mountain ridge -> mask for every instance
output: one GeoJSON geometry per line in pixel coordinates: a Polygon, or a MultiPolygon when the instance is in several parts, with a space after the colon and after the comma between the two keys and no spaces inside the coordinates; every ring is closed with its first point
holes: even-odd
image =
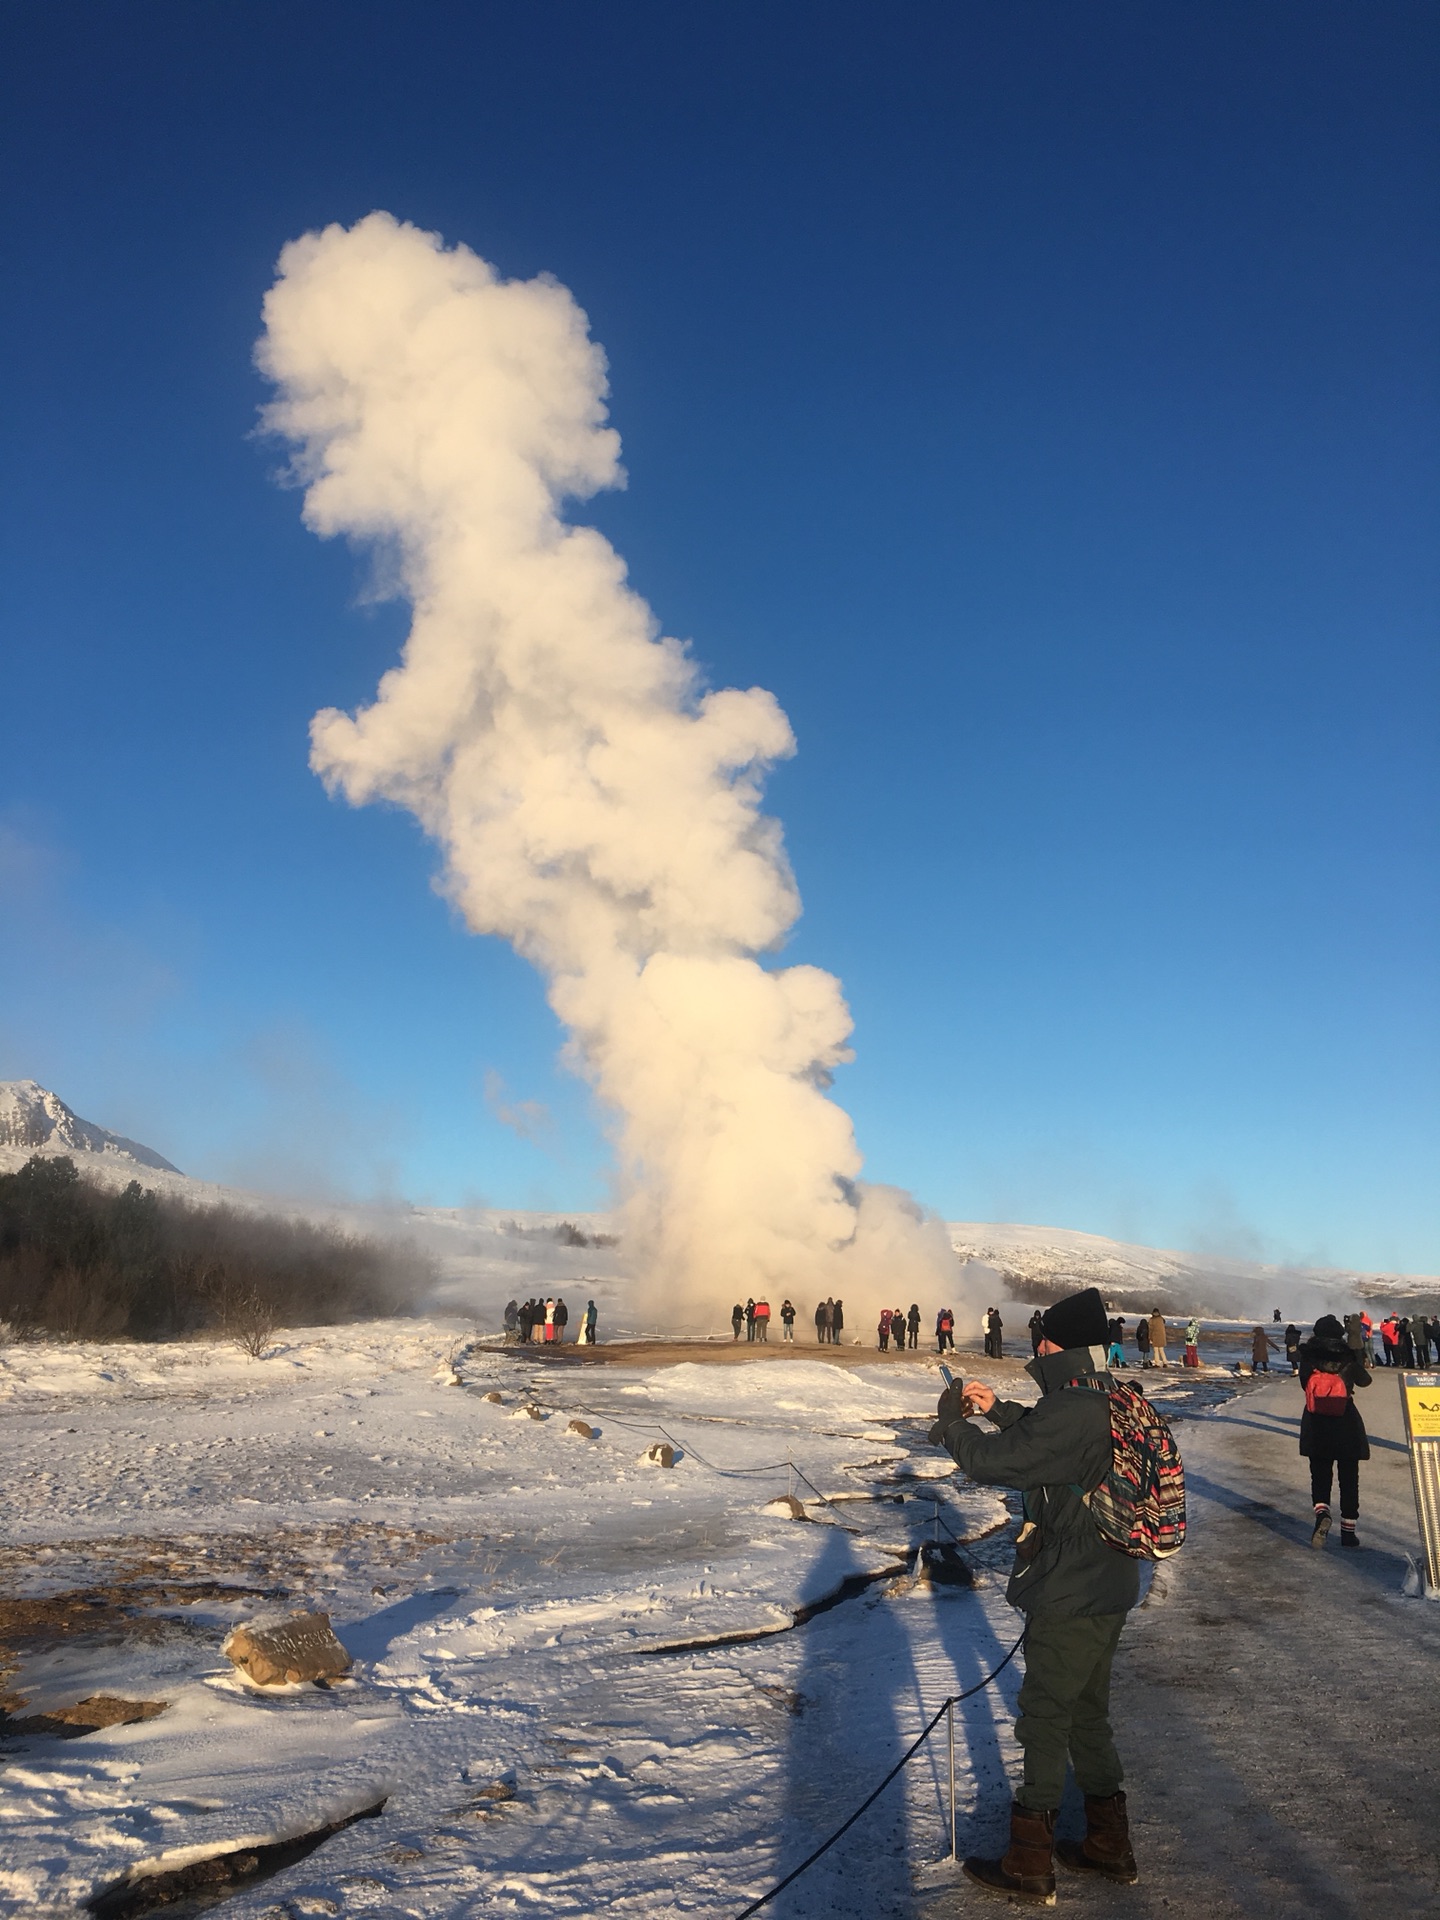
{"type": "Polygon", "coordinates": [[[62,1099],[33,1080],[0,1081],[0,1146],[55,1157],[77,1153],[127,1161],[139,1167],[183,1177],[177,1167],[150,1148],[79,1117],[62,1099]]]}

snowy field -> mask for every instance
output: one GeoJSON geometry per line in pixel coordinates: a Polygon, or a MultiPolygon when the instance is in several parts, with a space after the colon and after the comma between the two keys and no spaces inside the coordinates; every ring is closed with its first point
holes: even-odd
{"type": "MultiPolygon", "coordinates": [[[[700,1343],[603,1347],[590,1357],[469,1346],[465,1324],[435,1318],[291,1334],[258,1363],[221,1344],[0,1347],[0,1439],[8,1469],[0,1618],[0,1913],[69,1917],[116,1880],[308,1834],[384,1800],[384,1809],[226,1894],[228,1915],[739,1915],[860,1804],[947,1695],[980,1682],[1013,1644],[1019,1624],[1002,1598],[1014,1520],[1006,1497],[967,1485],[925,1439],[938,1385],[935,1356],[700,1343]],[[356,1665],[341,1685],[253,1691],[219,1652],[232,1625],[313,1607],[329,1611],[356,1665]],[[916,1547],[958,1537],[974,1584],[948,1587],[916,1576],[916,1547]],[[145,1704],[153,1718],[92,1730],[95,1697],[145,1704]],[[662,1439],[677,1449],[670,1470],[641,1458],[662,1439]],[[771,1506],[792,1489],[805,1517],[771,1506]]],[[[1178,1417],[1191,1499],[1191,1542],[1158,1576],[1121,1645],[1116,1694],[1144,1879],[1133,1891],[1065,1884],[1078,1914],[1183,1912],[1193,1920],[1440,1913],[1430,1827],[1440,1788],[1427,1688],[1355,1697],[1350,1670],[1429,1672],[1440,1650],[1440,1609],[1405,1597],[1415,1518],[1393,1382],[1366,1394],[1374,1457],[1364,1472],[1361,1555],[1312,1554],[1295,1382],[1174,1371],[1144,1383],[1178,1417]]],[[[955,1920],[974,1906],[949,1867],[944,1729],[848,1835],[766,1911],[783,1916],[955,1920]]],[[[994,1846],[1017,1759],[1011,1732],[1019,1663],[956,1715],[960,1851],[994,1846]]],[[[960,1352],[956,1368],[1032,1398],[1019,1363],[960,1352]]],[[[192,1901],[158,1909],[178,1920],[203,1910],[192,1901]]]]}
{"type": "MultiPolygon", "coordinates": [[[[703,1360],[643,1366],[471,1349],[446,1385],[461,1326],[408,1320],[288,1336],[259,1363],[223,1345],[14,1346],[0,1350],[0,1422],[7,1465],[7,1543],[0,1553],[0,1641],[19,1665],[1,1682],[15,1715],[55,1714],[97,1694],[166,1705],[154,1718],[62,1740],[52,1734],[7,1740],[0,1780],[0,1911],[63,1915],[120,1874],[304,1833],[386,1798],[384,1815],[347,1828],[302,1862],[228,1900],[231,1914],[738,1913],[868,1791],[944,1696],[981,1678],[1016,1638],[1003,1591],[1008,1510],[1001,1496],[966,1485],[924,1438],[939,1382],[930,1356],[701,1354],[703,1360]],[[235,1622],[311,1607],[327,1609],[357,1664],[346,1683],[258,1694],[218,1651],[235,1622]],[[975,1588],[934,1588],[911,1574],[921,1540],[965,1540],[975,1588]],[[804,1502],[803,1521],[764,1509],[790,1490],[804,1502]],[[641,1459],[663,1437],[677,1446],[671,1470],[641,1459]]],[[[942,1742],[778,1912],[910,1912],[913,1880],[946,1846],[942,1742]]],[[[960,1794],[967,1809],[1010,1759],[1014,1671],[964,1708],[960,1794]]]]}

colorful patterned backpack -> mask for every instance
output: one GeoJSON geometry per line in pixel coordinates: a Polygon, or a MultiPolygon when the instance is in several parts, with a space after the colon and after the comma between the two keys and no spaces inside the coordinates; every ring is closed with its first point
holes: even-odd
{"type": "Polygon", "coordinates": [[[1078,1489],[1104,1542],[1131,1557],[1158,1561],[1174,1554],[1184,1543],[1186,1527],[1184,1473],[1180,1454],[1168,1423],[1150,1404],[1138,1387],[1126,1383],[1107,1387],[1099,1377],[1084,1375],[1070,1383],[1104,1393],[1109,1401],[1112,1449],[1111,1466],[1097,1487],[1089,1490],[1078,1489]]]}

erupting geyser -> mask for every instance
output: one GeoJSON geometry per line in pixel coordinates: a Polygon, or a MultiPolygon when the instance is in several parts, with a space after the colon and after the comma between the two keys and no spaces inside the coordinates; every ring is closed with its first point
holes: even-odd
{"type": "Polygon", "coordinates": [[[696,667],[627,584],[624,563],[598,531],[562,519],[562,502],[622,483],[618,435],[605,424],[606,363],[569,291],[548,278],[508,283],[477,255],[379,213],[288,244],[266,302],[258,362],[278,391],[266,424],[292,444],[310,529],[374,543],[415,616],[401,662],[383,676],[374,702],[352,716],[327,708],[313,720],[311,766],[354,805],[381,798],[409,808],[444,850],[444,887],[476,932],[502,935],[544,973],[552,1007],[569,1032],[568,1055],[615,1117],[628,1250],[667,1318],[685,1319],[749,1292],[843,1295],[857,1331],[874,1304],[953,1297],[957,1268],[942,1228],[894,1190],[856,1184],[861,1162],[848,1116],[826,1094],[832,1069],[848,1057],[849,1015],[836,978],[811,966],[763,967],[800,912],[778,825],[759,810],[764,770],[795,747],[785,714],[765,689],[704,691],[696,667]]]}

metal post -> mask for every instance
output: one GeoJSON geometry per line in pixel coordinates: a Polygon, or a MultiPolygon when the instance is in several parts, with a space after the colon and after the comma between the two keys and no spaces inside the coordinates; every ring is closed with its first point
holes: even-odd
{"type": "Polygon", "coordinates": [[[1440,1373],[1401,1371],[1398,1383],[1404,1414],[1426,1581],[1429,1588],[1440,1594],[1440,1373]]]}
{"type": "Polygon", "coordinates": [[[955,1771],[954,1714],[954,1698],[948,1702],[949,1763],[950,1829],[950,1858],[953,1862],[957,1856],[955,1771]]]}

